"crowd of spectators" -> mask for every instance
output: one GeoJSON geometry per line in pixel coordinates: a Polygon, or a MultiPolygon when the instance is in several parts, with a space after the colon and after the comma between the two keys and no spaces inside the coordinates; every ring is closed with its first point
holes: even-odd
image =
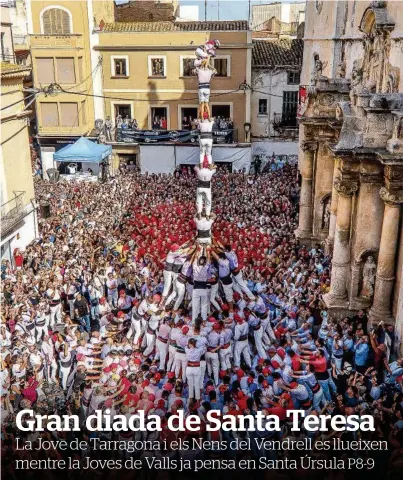
{"type": "MultiPolygon", "coordinates": [[[[301,246],[293,234],[298,222],[298,188],[296,166],[286,165],[280,170],[268,171],[258,176],[221,170],[213,177],[214,239],[235,251],[249,293],[233,286],[233,302],[228,302],[220,286],[217,300],[210,304],[208,318],[191,319],[191,283],[182,303],[176,311],[170,303],[161,303],[165,258],[174,244],[192,243],[195,235],[195,176],[189,171],[180,175],[144,175],[126,170],[106,183],[52,184],[36,179],[36,200],[50,203],[51,217],[39,219],[39,239],[24,250],[15,249],[13,261],[2,261],[1,385],[2,455],[5,478],[20,478],[22,474],[13,468],[15,458],[61,458],[65,451],[17,451],[16,436],[37,442],[39,437],[51,438],[47,432],[25,433],[16,431],[15,416],[20,409],[32,408],[37,413],[77,413],[82,420],[97,408],[127,415],[142,410],[166,418],[179,410],[200,416],[204,423],[207,410],[214,409],[233,415],[260,411],[280,417],[282,432],[247,433],[219,432],[219,438],[260,435],[266,438],[331,438],[335,433],[292,433],[285,412],[298,407],[310,412],[346,415],[368,413],[375,417],[376,432],[360,433],[362,439],[382,439],[388,442],[387,452],[348,452],[352,455],[375,456],[376,463],[370,474],[401,478],[403,429],[402,360],[397,357],[393,324],[369,325],[364,310],[339,320],[331,319],[321,297],[330,290],[331,260],[320,246],[301,246]],[[196,395],[189,396],[186,361],[178,347],[196,342],[219,343],[202,361],[205,369],[196,395]],[[148,326],[157,318],[157,339],[167,339],[168,354],[163,359],[161,350],[148,342],[148,326]],[[233,356],[243,338],[238,335],[240,328],[246,331],[246,343],[238,359],[233,356]]],[[[266,451],[255,446],[251,450],[201,451],[197,449],[147,452],[143,451],[106,453],[111,455],[201,458],[206,457],[239,458],[292,458],[312,453],[317,459],[347,454],[343,452],[266,451]]],[[[139,436],[95,432],[90,435],[113,439],[159,438],[157,434],[139,436]]],[[[169,442],[180,437],[209,437],[203,429],[196,433],[162,433],[169,442]]],[[[269,472],[283,478],[299,478],[309,473],[300,471],[269,472]]],[[[110,471],[86,471],[87,476],[111,476],[110,471]]],[[[355,438],[351,432],[337,433],[343,440],[355,438]]],[[[71,433],[88,440],[88,431],[71,433]]],[[[85,456],[97,457],[98,451],[85,451],[85,456]]],[[[56,433],[53,438],[64,438],[66,434],[56,433]]],[[[80,459],[78,452],[66,452],[80,459]]],[[[246,476],[246,470],[233,475],[246,476]]]]}

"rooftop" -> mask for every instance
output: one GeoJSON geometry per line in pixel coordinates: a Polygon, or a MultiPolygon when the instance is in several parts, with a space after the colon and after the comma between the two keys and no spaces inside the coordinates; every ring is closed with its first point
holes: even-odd
{"type": "Polygon", "coordinates": [[[1,74],[1,78],[24,77],[28,75],[31,71],[31,67],[24,66],[6,62],[1,62],[0,68],[1,74]]]}
{"type": "Polygon", "coordinates": [[[123,32],[175,32],[210,31],[214,32],[223,31],[246,31],[249,29],[247,21],[223,21],[189,22],[178,22],[162,21],[160,22],[122,22],[106,23],[103,27],[102,31],[108,33],[123,32]]]}
{"type": "Polygon", "coordinates": [[[253,40],[252,61],[252,68],[265,68],[287,66],[302,67],[303,51],[303,39],[280,39],[278,40],[253,40]]]}

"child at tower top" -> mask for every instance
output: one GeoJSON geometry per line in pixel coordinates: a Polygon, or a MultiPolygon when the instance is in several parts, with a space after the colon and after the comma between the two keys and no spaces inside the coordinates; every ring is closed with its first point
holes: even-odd
{"type": "Polygon", "coordinates": [[[215,50],[220,48],[220,44],[219,40],[208,40],[205,44],[200,46],[196,49],[195,54],[197,58],[194,63],[195,67],[207,67],[209,63],[209,58],[216,56],[215,50]]]}

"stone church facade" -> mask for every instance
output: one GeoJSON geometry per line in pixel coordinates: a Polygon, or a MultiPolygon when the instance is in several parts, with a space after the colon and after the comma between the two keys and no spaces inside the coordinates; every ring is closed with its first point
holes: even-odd
{"type": "Polygon", "coordinates": [[[309,244],[323,243],[333,257],[331,291],[323,298],[333,316],[350,315],[361,309],[366,309],[372,322],[376,324],[382,321],[396,325],[396,336],[401,340],[403,333],[403,128],[403,4],[399,2],[373,1],[307,1],[303,69],[301,83],[306,93],[299,108],[300,141],[299,166],[302,179],[299,226],[296,233],[300,240],[309,244]]]}

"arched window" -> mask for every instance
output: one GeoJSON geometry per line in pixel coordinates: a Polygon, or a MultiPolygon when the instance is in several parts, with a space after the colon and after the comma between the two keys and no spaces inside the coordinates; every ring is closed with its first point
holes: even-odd
{"type": "Polygon", "coordinates": [[[56,34],[63,35],[67,35],[72,33],[72,18],[71,14],[68,10],[63,7],[55,6],[56,7],[48,7],[42,11],[41,18],[41,29],[43,34],[47,35],[56,34]]]}

